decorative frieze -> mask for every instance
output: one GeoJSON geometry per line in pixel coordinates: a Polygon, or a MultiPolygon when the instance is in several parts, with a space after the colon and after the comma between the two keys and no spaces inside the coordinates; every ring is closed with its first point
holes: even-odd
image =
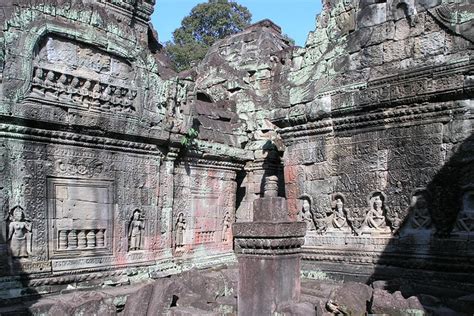
{"type": "Polygon", "coordinates": [[[83,146],[83,145],[102,149],[126,151],[133,151],[139,153],[155,154],[162,155],[161,150],[155,145],[146,144],[142,143],[104,137],[87,135],[61,131],[40,129],[8,124],[0,124],[0,135],[8,138],[29,140],[59,144],[83,146]]]}
{"type": "Polygon", "coordinates": [[[69,104],[87,110],[98,110],[107,112],[122,113],[131,113],[136,112],[135,101],[137,95],[137,91],[126,87],[122,87],[110,84],[106,84],[99,82],[44,68],[36,67],[33,69],[34,75],[31,82],[31,92],[30,96],[38,98],[40,102],[47,100],[58,102],[60,104],[69,104]]]}

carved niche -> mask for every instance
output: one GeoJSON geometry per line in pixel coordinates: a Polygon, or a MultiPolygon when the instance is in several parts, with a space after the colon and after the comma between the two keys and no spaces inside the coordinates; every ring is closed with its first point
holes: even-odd
{"type": "Polygon", "coordinates": [[[463,193],[462,204],[462,208],[459,213],[453,232],[458,233],[470,234],[474,233],[474,190],[470,190],[463,193]]]}
{"type": "Polygon", "coordinates": [[[133,251],[142,250],[144,247],[144,239],[145,225],[144,223],[145,219],[143,213],[140,209],[135,209],[132,214],[128,227],[128,237],[129,245],[128,247],[129,251],[133,251]]]}
{"type": "Polygon", "coordinates": [[[342,193],[335,193],[332,197],[331,207],[332,211],[330,217],[330,226],[331,230],[339,231],[343,231],[348,230],[349,225],[348,223],[347,216],[348,210],[346,204],[346,199],[342,193]]]}
{"type": "Polygon", "coordinates": [[[71,257],[71,255],[90,256],[108,254],[112,254],[113,226],[113,190],[111,181],[85,180],[58,178],[48,178],[48,208],[49,230],[49,255],[53,258],[71,257]]]}
{"type": "Polygon", "coordinates": [[[137,90],[133,70],[131,66],[125,59],[111,54],[91,46],[54,35],[48,35],[40,42],[34,59],[29,99],[52,104],[66,104],[72,107],[85,110],[120,113],[134,113],[137,109],[137,90]]]}
{"type": "Polygon", "coordinates": [[[369,208],[366,214],[364,222],[364,227],[366,231],[371,232],[376,232],[381,233],[390,232],[390,228],[388,224],[387,214],[389,211],[386,205],[386,197],[384,193],[377,191],[371,194],[368,198],[369,204],[369,208]]]}
{"type": "MultiPolygon", "coordinates": [[[[299,197],[300,204],[299,211],[297,215],[299,221],[305,222],[307,226],[307,232],[316,230],[314,219],[312,206],[313,208],[314,206],[312,202],[312,198],[308,195],[305,194],[299,197]]],[[[326,223],[321,223],[321,219],[317,218],[319,219],[315,222],[318,223],[318,232],[324,231],[327,227],[326,223]]]]}
{"type": "Polygon", "coordinates": [[[412,197],[409,209],[410,221],[410,228],[417,230],[427,230],[431,228],[431,217],[429,209],[429,196],[427,191],[419,189],[415,192],[412,197]]]}
{"type": "Polygon", "coordinates": [[[20,206],[16,206],[10,211],[8,230],[8,238],[10,249],[10,253],[13,258],[25,258],[29,256],[32,252],[32,227],[31,222],[26,217],[24,209],[20,206]]]}

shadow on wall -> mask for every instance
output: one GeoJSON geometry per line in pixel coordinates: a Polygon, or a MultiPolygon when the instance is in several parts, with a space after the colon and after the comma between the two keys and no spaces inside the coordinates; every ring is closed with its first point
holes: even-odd
{"type": "Polygon", "coordinates": [[[406,210],[407,214],[401,214],[401,209],[386,209],[384,215],[386,221],[391,221],[394,234],[376,262],[375,270],[369,279],[375,289],[372,305],[380,303],[381,298],[379,290],[386,290],[392,293],[400,291],[404,298],[416,296],[427,312],[438,314],[452,313],[472,315],[474,311],[474,273],[474,203],[474,134],[461,143],[449,159],[432,179],[426,187],[414,190],[406,210]],[[406,215],[404,220],[395,221],[406,215]]]}

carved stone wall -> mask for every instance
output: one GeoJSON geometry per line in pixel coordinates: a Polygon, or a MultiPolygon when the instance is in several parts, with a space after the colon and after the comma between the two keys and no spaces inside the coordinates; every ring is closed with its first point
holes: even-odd
{"type": "Polygon", "coordinates": [[[326,271],[344,275],[377,275],[381,267],[391,267],[383,272],[417,279],[423,270],[441,280],[472,283],[473,225],[473,116],[472,5],[467,1],[448,2],[440,1],[324,1],[316,30],[310,33],[305,47],[291,47],[278,26],[267,19],[217,43],[209,51],[205,59],[191,71],[176,75],[168,66],[149,20],[154,1],[135,0],[61,1],[6,1],[0,5],[0,104],[0,298],[56,292],[68,286],[96,286],[124,284],[215,263],[233,261],[231,222],[252,220],[252,202],[262,194],[262,179],[272,173],[285,182],[279,195],[287,197],[289,218],[306,222],[308,233],[304,249],[304,270],[322,266],[326,271]],[[196,138],[188,133],[191,127],[199,131],[196,138]]]}
{"type": "MultiPolygon", "coordinates": [[[[157,199],[158,183],[155,178],[159,176],[160,156],[155,152],[151,152],[147,155],[123,152],[117,153],[89,148],[8,140],[5,145],[10,157],[4,177],[9,180],[9,205],[22,205],[25,210],[25,218],[32,223],[32,238],[31,253],[20,261],[23,271],[34,272],[50,272],[54,273],[58,271],[103,268],[107,265],[130,264],[137,259],[130,260],[128,230],[134,208],[139,208],[144,214],[143,243],[142,250],[152,250],[150,241],[157,233],[158,219],[157,199]],[[99,267],[96,262],[104,262],[99,267]]],[[[139,261],[155,259],[152,255],[138,260],[139,261]]],[[[7,250],[4,257],[10,257],[7,250]]],[[[1,270],[8,274],[8,270],[1,270]]]]}
{"type": "MultiPolygon", "coordinates": [[[[206,140],[193,142],[192,148],[184,148],[180,142],[193,113],[181,111],[183,106],[197,99],[191,82],[182,82],[168,66],[149,20],[153,7],[153,1],[72,1],[60,4],[53,0],[23,3],[8,1],[0,5],[0,22],[5,26],[0,32],[0,223],[0,305],[12,303],[8,299],[20,300],[22,296],[51,293],[76,286],[92,287],[137,282],[154,275],[175,273],[198,266],[206,266],[233,259],[231,223],[235,220],[236,172],[241,169],[245,151],[235,147],[237,142],[215,144],[206,140]],[[183,213],[182,239],[182,247],[176,247],[176,224],[179,213],[183,213]],[[203,159],[204,152],[213,155],[203,159]]],[[[232,127],[239,128],[235,120],[224,126],[229,135],[225,140],[232,138],[232,127]]]]}
{"type": "MultiPolygon", "coordinates": [[[[466,4],[437,4],[422,2],[392,2],[362,5],[356,2],[324,2],[325,8],[319,17],[317,30],[309,35],[307,45],[294,53],[289,82],[285,87],[290,90],[288,102],[275,111],[274,123],[281,127],[279,132],[286,146],[284,159],[286,190],[290,214],[301,220],[308,220],[310,229],[305,242],[305,270],[320,267],[337,274],[351,275],[357,270],[359,275],[376,277],[377,273],[382,274],[378,266],[387,266],[457,273],[458,280],[465,279],[472,266],[469,258],[474,250],[468,241],[469,221],[470,189],[472,185],[472,70],[472,32],[463,30],[466,20],[447,21],[439,15],[448,10],[459,12],[474,9],[466,4]],[[310,216],[305,213],[304,200],[309,204],[310,216]]],[[[398,270],[390,270],[401,275],[420,277],[398,270]]],[[[436,277],[449,280],[445,273],[436,277]]]]}
{"type": "Polygon", "coordinates": [[[187,255],[194,252],[201,253],[215,253],[224,249],[231,250],[233,246],[231,223],[235,221],[236,191],[237,190],[236,173],[242,166],[238,164],[224,164],[217,162],[216,166],[206,165],[206,161],[197,161],[192,159],[183,161],[177,166],[174,183],[175,188],[173,214],[174,236],[175,253],[187,255]],[[180,213],[182,214],[186,225],[182,236],[177,237],[177,224],[180,213]],[[177,245],[177,238],[183,238],[182,244],[177,245]]]}

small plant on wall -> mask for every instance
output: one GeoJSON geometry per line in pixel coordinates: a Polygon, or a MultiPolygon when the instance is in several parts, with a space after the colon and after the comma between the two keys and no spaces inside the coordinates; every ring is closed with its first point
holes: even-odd
{"type": "Polygon", "coordinates": [[[192,127],[191,127],[183,137],[182,136],[181,143],[184,147],[189,148],[193,146],[194,144],[194,140],[197,138],[198,134],[198,130],[192,127]]]}

